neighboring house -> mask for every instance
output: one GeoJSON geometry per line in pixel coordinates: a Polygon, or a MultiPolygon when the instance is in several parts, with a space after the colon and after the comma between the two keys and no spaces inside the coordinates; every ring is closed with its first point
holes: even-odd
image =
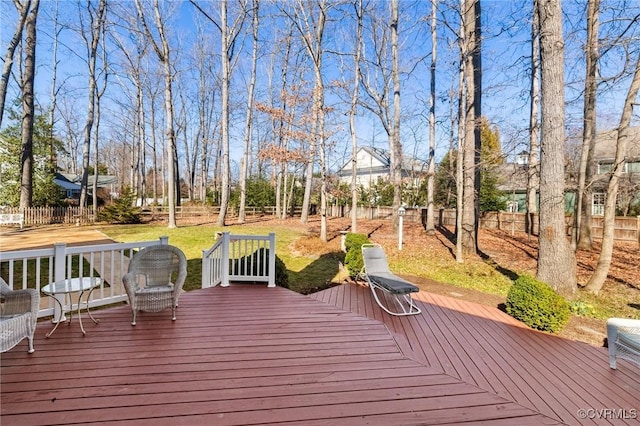
{"type": "MultiPolygon", "coordinates": [[[[616,151],[617,137],[617,130],[603,132],[598,134],[593,154],[593,162],[596,169],[595,179],[591,185],[592,191],[592,215],[603,215],[607,186],[614,163],[616,151]]],[[[640,203],[640,127],[632,127],[630,134],[630,139],[627,144],[627,151],[618,193],[618,207],[624,210],[640,203]]],[[[498,187],[504,194],[508,204],[508,211],[519,212],[526,212],[526,195],[528,163],[528,153],[523,151],[516,158],[515,163],[507,163],[500,165],[498,169],[501,177],[501,182],[498,187]]],[[[573,212],[575,200],[576,182],[577,177],[567,175],[565,183],[565,209],[568,213],[573,212]]]]}
{"type": "MultiPolygon", "coordinates": [[[[390,156],[388,151],[383,149],[371,147],[360,147],[357,152],[356,159],[356,169],[357,167],[356,180],[357,186],[368,189],[380,180],[388,182],[390,178],[390,156]]],[[[419,160],[410,158],[403,158],[402,173],[403,180],[409,180],[409,185],[415,187],[419,186],[422,177],[426,174],[427,164],[419,160]]],[[[350,159],[337,172],[340,182],[350,185],[352,178],[352,163],[350,159]]]]}
{"type": "MultiPolygon", "coordinates": [[[[79,200],[81,190],[81,186],[80,184],[83,176],[69,173],[56,173],[53,182],[65,191],[65,198],[70,199],[79,200]]],[[[117,177],[108,175],[98,175],[98,183],[97,185],[99,189],[107,189],[110,193],[114,192],[114,188],[117,183],[117,177]]],[[[88,193],[91,194],[91,188],[92,190],[94,176],[92,175],[88,177],[88,193]]]]}
{"type": "MultiPolygon", "coordinates": [[[[608,183],[615,162],[617,139],[617,130],[611,130],[598,135],[593,155],[596,169],[596,175],[592,187],[592,214],[597,215],[603,215],[608,183]]],[[[627,210],[633,205],[640,204],[640,127],[631,127],[630,136],[627,142],[627,150],[624,160],[618,192],[618,207],[623,210],[627,210]]]]}

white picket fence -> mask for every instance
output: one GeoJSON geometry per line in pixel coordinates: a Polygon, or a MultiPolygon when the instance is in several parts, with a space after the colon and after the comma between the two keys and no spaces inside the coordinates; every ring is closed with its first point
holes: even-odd
{"type": "Polygon", "coordinates": [[[267,236],[241,235],[232,235],[228,232],[222,232],[213,246],[207,250],[203,250],[202,261],[202,288],[219,285],[226,287],[231,282],[267,282],[267,287],[275,287],[275,233],[271,233],[267,236]]]}
{"type": "MultiPolygon", "coordinates": [[[[101,285],[92,292],[89,302],[90,307],[102,306],[127,300],[127,296],[122,283],[122,277],[127,271],[129,261],[135,252],[144,247],[162,244],[168,244],[168,237],[162,237],[158,240],[129,243],[116,243],[68,247],[65,243],[54,244],[52,248],[19,250],[0,252],[0,264],[5,268],[8,277],[7,282],[11,288],[16,289],[35,288],[39,290],[47,284],[77,277],[101,277],[101,285]]],[[[59,308],[57,303],[49,297],[42,297],[38,317],[44,317],[54,315],[59,316],[59,308]]],[[[66,311],[70,310],[69,301],[60,295],[59,300],[66,311]]]]}

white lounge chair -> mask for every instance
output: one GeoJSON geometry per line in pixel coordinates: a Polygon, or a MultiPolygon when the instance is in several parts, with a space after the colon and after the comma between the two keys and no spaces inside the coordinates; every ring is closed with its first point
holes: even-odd
{"type": "Polygon", "coordinates": [[[607,335],[610,365],[612,369],[617,369],[616,360],[619,358],[628,360],[640,365],[640,320],[617,318],[612,318],[607,321],[607,335]]]}
{"type": "Polygon", "coordinates": [[[411,293],[419,291],[419,288],[408,281],[401,278],[393,274],[389,269],[387,258],[383,248],[377,244],[363,244],[361,249],[363,257],[364,265],[362,274],[365,278],[372,292],[377,304],[386,312],[392,315],[398,316],[413,315],[422,313],[411,297],[411,293]]]}

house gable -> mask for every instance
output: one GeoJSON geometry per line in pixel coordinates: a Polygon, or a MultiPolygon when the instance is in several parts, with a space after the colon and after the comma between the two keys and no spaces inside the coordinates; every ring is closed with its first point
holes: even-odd
{"type": "MultiPolygon", "coordinates": [[[[369,188],[379,180],[388,181],[390,176],[390,167],[391,163],[388,151],[379,148],[371,147],[360,147],[356,154],[356,184],[365,188],[369,188]]],[[[416,159],[410,159],[404,158],[402,164],[402,175],[406,177],[419,172],[423,172],[425,168],[423,163],[416,159]]],[[[349,184],[351,182],[352,172],[351,160],[349,160],[338,170],[337,174],[340,178],[340,182],[349,184]]]]}

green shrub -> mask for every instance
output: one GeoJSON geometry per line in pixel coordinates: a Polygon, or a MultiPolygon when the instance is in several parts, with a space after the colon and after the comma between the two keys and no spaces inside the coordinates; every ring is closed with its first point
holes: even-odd
{"type": "MultiPolygon", "coordinates": [[[[231,270],[242,275],[247,275],[247,271],[245,269],[245,265],[249,265],[251,272],[250,274],[255,276],[268,274],[268,264],[266,264],[261,260],[268,258],[268,254],[263,253],[269,250],[266,248],[261,248],[250,255],[240,258],[234,260],[230,259],[230,264],[231,270]],[[251,262],[247,260],[248,256],[251,262]]],[[[275,262],[275,284],[285,288],[289,288],[289,280],[288,271],[283,261],[276,255],[275,262]]]]}
{"type": "Polygon", "coordinates": [[[348,233],[345,238],[345,248],[347,252],[345,256],[345,266],[349,272],[350,277],[354,278],[360,273],[364,265],[361,249],[361,245],[371,243],[366,234],[348,233]]]}
{"type": "Polygon", "coordinates": [[[98,214],[98,220],[107,222],[111,224],[136,224],[141,222],[142,209],[138,207],[133,207],[135,199],[135,195],[131,188],[127,186],[122,189],[120,196],[101,210],[98,214]]]}
{"type": "Polygon", "coordinates": [[[507,296],[506,303],[506,312],[515,318],[523,322],[532,328],[544,331],[557,332],[565,325],[569,318],[570,311],[568,303],[550,287],[546,284],[530,276],[521,275],[513,284],[507,296]]]}

